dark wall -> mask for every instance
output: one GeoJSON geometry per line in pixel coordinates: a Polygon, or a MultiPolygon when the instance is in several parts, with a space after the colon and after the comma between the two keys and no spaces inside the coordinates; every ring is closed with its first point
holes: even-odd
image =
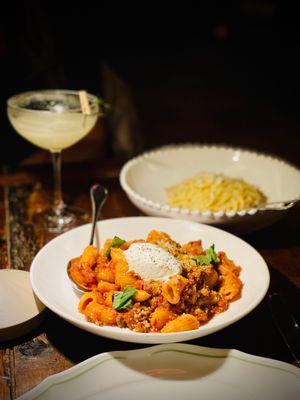
{"type": "Polygon", "coordinates": [[[83,88],[95,93],[101,93],[101,65],[106,64],[127,83],[134,93],[142,128],[140,134],[145,136],[144,144],[147,148],[170,142],[191,141],[218,142],[247,146],[273,152],[297,162],[296,149],[299,145],[299,120],[298,115],[299,69],[298,16],[291,2],[245,0],[232,2],[209,2],[209,6],[200,5],[200,9],[187,15],[156,15],[150,7],[139,15],[102,15],[101,10],[73,5],[67,15],[51,5],[32,1],[20,2],[17,9],[8,9],[0,18],[0,53],[1,77],[0,112],[2,164],[17,162],[36,149],[18,136],[8,124],[5,108],[6,100],[12,94],[31,89],[61,87],[78,89],[83,88]]]}

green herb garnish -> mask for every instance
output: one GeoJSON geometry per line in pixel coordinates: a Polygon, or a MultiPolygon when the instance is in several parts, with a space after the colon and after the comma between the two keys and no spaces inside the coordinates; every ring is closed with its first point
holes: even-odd
{"type": "Polygon", "coordinates": [[[200,255],[196,257],[193,258],[193,259],[196,263],[199,266],[212,264],[214,265],[220,262],[220,261],[215,251],[215,245],[213,244],[212,246],[207,249],[206,248],[205,255],[200,255]]]}
{"type": "Polygon", "coordinates": [[[132,298],[137,290],[133,287],[127,287],[122,291],[118,291],[114,292],[113,299],[113,308],[116,310],[123,310],[131,307],[132,305],[132,298]]]}
{"type": "Polygon", "coordinates": [[[115,236],[112,241],[107,250],[106,251],[106,256],[110,258],[111,248],[115,247],[119,247],[123,245],[123,244],[127,242],[126,241],[122,239],[117,236],[115,236]]]}
{"type": "Polygon", "coordinates": [[[111,109],[111,105],[110,104],[105,102],[101,97],[97,97],[97,100],[100,112],[103,114],[104,114],[106,110],[107,111],[111,109]]]}

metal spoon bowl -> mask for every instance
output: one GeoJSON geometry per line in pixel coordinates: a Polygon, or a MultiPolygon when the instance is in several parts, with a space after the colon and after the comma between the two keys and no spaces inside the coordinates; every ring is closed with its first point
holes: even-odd
{"type": "Polygon", "coordinates": [[[80,264],[79,260],[80,258],[78,257],[73,259],[72,259],[68,262],[67,267],[67,273],[73,287],[75,289],[81,293],[83,293],[81,294],[92,290],[89,288],[84,286],[78,282],[75,281],[72,276],[71,271],[71,267],[75,264],[79,265],[80,264]]]}
{"type": "MultiPolygon", "coordinates": [[[[90,238],[89,245],[93,245],[95,232],[96,223],[101,209],[107,197],[108,193],[107,189],[99,184],[94,184],[90,190],[90,195],[92,206],[92,225],[91,234],[90,238]]],[[[86,292],[91,290],[91,289],[74,280],[71,273],[71,267],[75,264],[79,265],[80,261],[80,257],[77,257],[70,260],[67,265],[67,273],[73,287],[75,289],[82,294],[86,292]]]]}

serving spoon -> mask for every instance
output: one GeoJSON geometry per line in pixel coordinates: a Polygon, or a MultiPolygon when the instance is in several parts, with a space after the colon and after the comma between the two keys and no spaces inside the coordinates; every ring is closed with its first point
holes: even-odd
{"type": "Polygon", "coordinates": [[[258,211],[267,211],[265,210],[276,211],[287,210],[292,207],[300,204],[300,199],[298,198],[297,198],[293,200],[280,201],[270,202],[266,203],[264,206],[258,207],[260,206],[257,207],[258,211]]]}
{"type": "MultiPolygon", "coordinates": [[[[108,192],[107,189],[99,184],[94,184],[90,190],[90,195],[92,207],[92,226],[90,238],[89,245],[93,245],[94,241],[95,232],[96,224],[101,209],[107,197],[108,192]]],[[[70,260],[67,265],[67,273],[70,280],[72,284],[73,288],[82,293],[89,291],[91,289],[87,287],[74,280],[71,274],[70,268],[74,265],[80,265],[80,257],[77,257],[70,260]]]]}

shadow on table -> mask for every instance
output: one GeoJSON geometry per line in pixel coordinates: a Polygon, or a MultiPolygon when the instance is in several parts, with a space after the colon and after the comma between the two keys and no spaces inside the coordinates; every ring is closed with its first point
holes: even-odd
{"type": "Polygon", "coordinates": [[[248,234],[243,236],[243,240],[244,239],[257,249],[265,249],[288,248],[299,245],[299,235],[300,213],[300,207],[295,207],[289,210],[286,216],[282,219],[269,226],[254,232],[248,234]]]}

